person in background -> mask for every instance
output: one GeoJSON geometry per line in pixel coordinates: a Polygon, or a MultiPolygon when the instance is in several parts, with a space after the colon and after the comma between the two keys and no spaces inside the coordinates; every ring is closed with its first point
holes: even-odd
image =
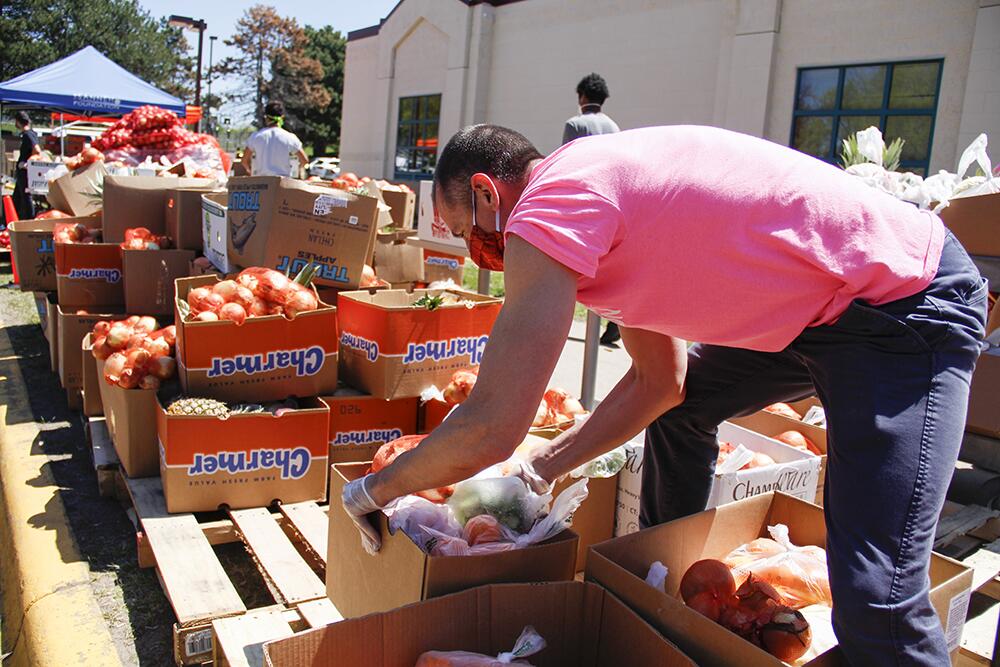
{"type": "Polygon", "coordinates": [[[27,161],[40,156],[41,152],[37,135],[31,128],[31,120],[25,111],[21,110],[13,114],[15,125],[21,133],[21,144],[16,166],[15,187],[13,195],[14,204],[19,218],[23,220],[33,219],[35,215],[34,203],[28,190],[27,161]]]}
{"type": "Polygon", "coordinates": [[[298,176],[300,168],[292,169],[292,154],[296,155],[300,167],[309,161],[302,148],[302,143],[295,134],[283,129],[284,115],[284,105],[279,101],[271,101],[265,108],[265,127],[250,136],[244,151],[241,163],[251,176],[298,176]]]}
{"type": "MultiPolygon", "coordinates": [[[[605,79],[596,73],[591,73],[579,81],[576,89],[580,110],[579,114],[567,120],[564,127],[562,144],[566,144],[576,139],[587,136],[616,133],[621,130],[612,118],[602,112],[602,105],[609,96],[609,90],[605,79]]],[[[621,336],[617,323],[609,321],[600,340],[602,345],[610,345],[620,340],[621,336]]]]}

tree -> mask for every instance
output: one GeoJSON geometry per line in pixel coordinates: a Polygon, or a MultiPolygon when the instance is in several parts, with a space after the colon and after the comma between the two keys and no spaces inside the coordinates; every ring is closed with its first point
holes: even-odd
{"type": "MultiPolygon", "coordinates": [[[[309,34],[318,32],[307,28],[289,48],[278,49],[272,57],[271,66],[272,77],[266,89],[268,99],[279,99],[284,102],[286,111],[286,126],[301,137],[304,143],[313,143],[315,152],[315,122],[326,124],[326,115],[333,100],[333,92],[326,83],[326,67],[314,54],[327,56],[321,48],[317,50],[309,34]]],[[[326,28],[332,34],[339,37],[339,33],[326,28]]],[[[339,111],[337,111],[337,120],[339,125],[339,111]]]]}
{"type": "Polygon", "coordinates": [[[303,123],[300,136],[304,142],[313,145],[314,155],[325,155],[328,151],[336,154],[339,150],[339,145],[346,39],[341,33],[328,26],[318,29],[306,26],[305,31],[307,42],[304,48],[305,55],[318,61],[322,68],[322,85],[329,94],[329,100],[325,105],[315,104],[295,109],[295,114],[303,123]]]}
{"type": "Polygon", "coordinates": [[[182,98],[187,98],[191,95],[194,67],[193,59],[187,56],[188,44],[180,30],[167,26],[165,20],[157,20],[140,8],[135,0],[4,0],[0,5],[0,42],[3,46],[3,56],[0,60],[0,81],[9,79],[65,57],[88,45],[92,45],[125,69],[154,85],[182,98]]]}

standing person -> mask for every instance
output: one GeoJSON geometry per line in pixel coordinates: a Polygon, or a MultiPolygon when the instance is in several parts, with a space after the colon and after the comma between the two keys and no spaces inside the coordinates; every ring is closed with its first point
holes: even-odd
{"type": "MultiPolygon", "coordinates": [[[[605,79],[596,73],[592,73],[581,79],[576,89],[580,113],[566,121],[563,134],[563,145],[581,137],[615,133],[620,131],[619,125],[602,111],[602,106],[609,96],[609,90],[605,79]]],[[[600,341],[601,345],[611,345],[621,339],[618,325],[609,320],[600,341]]]]}
{"type": "Polygon", "coordinates": [[[25,111],[21,110],[14,113],[13,117],[16,127],[21,133],[21,138],[19,154],[17,159],[13,197],[15,208],[20,219],[29,220],[35,218],[35,211],[34,202],[28,190],[27,162],[41,155],[38,137],[32,128],[30,118],[25,111]]]}
{"type": "Polygon", "coordinates": [[[251,176],[271,175],[276,176],[298,176],[299,170],[292,167],[292,157],[294,153],[300,166],[304,165],[308,162],[308,158],[302,149],[302,143],[296,135],[284,129],[284,104],[279,101],[273,101],[268,103],[265,109],[265,126],[249,137],[242,159],[243,166],[251,176]]]}
{"type": "Polygon", "coordinates": [[[541,491],[579,465],[625,442],[647,426],[640,523],[650,527],[706,508],[718,451],[717,432],[722,420],[817,392],[827,411],[829,448],[824,501],[834,628],[846,658],[854,665],[946,665],[949,659],[944,633],[929,600],[928,570],[935,528],[962,439],[971,378],[985,329],[987,286],[966,253],[938,217],[871,188],[844,171],[789,148],[718,128],[686,126],[645,128],[570,142],[544,159],[523,135],[499,126],[479,125],[461,130],[443,149],[434,175],[435,212],[456,236],[466,238],[473,261],[483,268],[505,271],[505,303],[489,337],[476,383],[468,399],[418,446],[381,471],[348,483],[342,499],[369,550],[377,550],[381,538],[366,515],[405,494],[455,483],[509,457],[527,432],[564,345],[577,301],[618,323],[633,366],[587,420],[549,442],[513,470],[529,487],[541,491]],[[685,340],[703,341],[688,352],[685,340]]]}

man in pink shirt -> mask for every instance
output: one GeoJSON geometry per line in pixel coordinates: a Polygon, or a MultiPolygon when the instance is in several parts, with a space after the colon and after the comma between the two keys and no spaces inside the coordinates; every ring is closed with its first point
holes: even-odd
{"type": "Polygon", "coordinates": [[[879,192],[830,165],[761,139],[709,127],[649,128],[577,140],[544,158],[522,135],[504,128],[482,125],[463,129],[444,147],[435,172],[435,210],[454,233],[467,239],[473,260],[483,268],[505,271],[506,301],[486,349],[477,383],[468,400],[418,447],[381,472],[348,485],[343,500],[370,551],[378,549],[379,537],[365,516],[400,495],[454,483],[508,457],[526,433],[566,340],[576,300],[618,324],[634,365],[586,422],[556,439],[520,471],[525,482],[539,491],[568,471],[647,429],[640,522],[646,527],[705,509],[718,449],[717,424],[768,405],[818,393],[827,410],[829,445],[825,505],[835,630],[852,664],[947,664],[944,634],[928,598],[928,567],[934,529],[957,458],[971,377],[985,325],[987,287],[964,251],[938,218],[879,192]]]}

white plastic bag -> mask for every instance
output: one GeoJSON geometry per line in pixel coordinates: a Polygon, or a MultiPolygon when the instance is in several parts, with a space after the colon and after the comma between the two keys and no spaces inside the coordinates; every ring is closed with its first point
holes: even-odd
{"type": "Polygon", "coordinates": [[[515,663],[527,667],[531,667],[530,663],[519,660],[541,652],[546,646],[546,642],[531,625],[525,627],[511,651],[501,653],[494,658],[482,654],[462,651],[431,651],[421,654],[414,667],[495,667],[515,663]]]}
{"type": "Polygon", "coordinates": [[[661,592],[665,592],[665,584],[668,573],[668,568],[659,561],[654,561],[651,565],[645,580],[646,584],[661,592]]]}
{"type": "Polygon", "coordinates": [[[857,141],[858,151],[872,163],[882,167],[883,165],[883,156],[885,149],[885,145],[881,131],[876,127],[872,126],[856,133],[857,141]]]}
{"type": "Polygon", "coordinates": [[[602,455],[595,458],[571,471],[570,476],[575,479],[584,478],[609,478],[619,473],[626,463],[627,457],[626,445],[622,445],[602,455]]]}
{"type": "Polygon", "coordinates": [[[738,444],[734,450],[729,454],[722,463],[716,467],[716,474],[724,475],[737,472],[754,459],[754,453],[741,444],[738,444]]]}

